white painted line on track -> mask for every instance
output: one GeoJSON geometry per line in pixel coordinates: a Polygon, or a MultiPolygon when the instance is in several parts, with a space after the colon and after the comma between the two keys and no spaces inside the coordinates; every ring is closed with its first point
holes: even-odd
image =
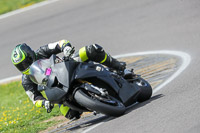
{"type": "MultiPolygon", "coordinates": [[[[117,58],[121,58],[133,56],[145,55],[158,54],[174,55],[180,57],[182,59],[182,63],[178,70],[170,77],[163,83],[157,87],[153,90],[153,94],[160,90],[161,89],[166,85],[169,83],[182,73],[187,67],[190,63],[191,59],[190,55],[186,53],[179,51],[172,51],[165,50],[161,51],[151,51],[143,52],[133,53],[123,54],[115,56],[113,57],[117,58]]],[[[105,122],[101,122],[95,125],[90,128],[89,128],[82,132],[82,133],[86,133],[90,131],[104,123],[105,122]]]]}
{"type": "Polygon", "coordinates": [[[158,91],[173,80],[183,72],[187,67],[190,63],[191,59],[190,55],[186,53],[179,51],[170,51],[165,50],[161,51],[149,51],[145,52],[131,53],[125,54],[114,56],[116,58],[128,57],[133,56],[145,55],[158,54],[174,55],[180,57],[181,57],[182,61],[182,63],[178,70],[170,77],[163,83],[154,89],[153,93],[156,93],[158,91]]]}
{"type": "Polygon", "coordinates": [[[12,81],[17,80],[21,78],[21,75],[17,75],[19,76],[15,76],[7,78],[0,80],[0,84],[7,83],[12,81]]]}
{"type": "Polygon", "coordinates": [[[95,125],[90,128],[87,129],[82,132],[82,133],[86,133],[90,131],[95,128],[104,123],[105,122],[101,122],[95,125]]]}
{"type": "Polygon", "coordinates": [[[59,1],[60,0],[48,0],[38,3],[32,5],[27,7],[18,9],[4,14],[2,15],[0,15],[0,19],[3,19],[17,14],[30,10],[40,7],[45,5],[59,1]]]}

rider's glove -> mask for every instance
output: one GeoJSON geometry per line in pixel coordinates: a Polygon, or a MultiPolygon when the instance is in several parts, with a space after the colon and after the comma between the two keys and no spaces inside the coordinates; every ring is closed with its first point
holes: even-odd
{"type": "Polygon", "coordinates": [[[47,113],[50,113],[52,110],[54,106],[55,105],[50,102],[51,101],[46,100],[43,100],[42,103],[42,107],[44,107],[47,111],[47,113]]]}
{"type": "Polygon", "coordinates": [[[71,55],[74,51],[74,49],[70,46],[65,46],[63,50],[64,56],[67,57],[71,55]]]}
{"type": "Polygon", "coordinates": [[[59,45],[61,49],[61,51],[63,51],[65,57],[67,57],[71,55],[72,53],[73,55],[74,49],[72,47],[70,42],[66,40],[61,40],[60,42],[59,40],[59,45]]]}
{"type": "Polygon", "coordinates": [[[46,100],[43,100],[42,103],[42,107],[44,107],[47,111],[47,113],[50,113],[52,110],[54,106],[55,105],[50,102],[51,101],[46,100]]]}
{"type": "Polygon", "coordinates": [[[37,100],[35,104],[35,106],[41,108],[42,107],[46,109],[47,109],[47,113],[50,113],[52,110],[54,106],[55,105],[50,102],[51,101],[45,100],[37,100]]]}

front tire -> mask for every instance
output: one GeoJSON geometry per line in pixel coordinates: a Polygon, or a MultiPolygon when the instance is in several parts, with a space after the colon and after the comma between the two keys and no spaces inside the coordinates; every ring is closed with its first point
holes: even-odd
{"type": "Polygon", "coordinates": [[[112,100],[112,101],[116,103],[115,105],[114,103],[114,105],[103,102],[91,95],[89,95],[91,94],[87,92],[84,90],[80,89],[78,90],[77,90],[74,96],[75,99],[77,103],[86,108],[92,111],[100,112],[101,113],[111,116],[119,116],[124,114],[126,108],[125,107],[121,102],[113,97],[109,96],[112,100]]]}
{"type": "Polygon", "coordinates": [[[137,84],[140,88],[141,90],[137,100],[139,102],[143,102],[150,99],[152,95],[152,88],[150,84],[145,80],[143,79],[139,79],[139,82],[138,80],[137,84]]]}

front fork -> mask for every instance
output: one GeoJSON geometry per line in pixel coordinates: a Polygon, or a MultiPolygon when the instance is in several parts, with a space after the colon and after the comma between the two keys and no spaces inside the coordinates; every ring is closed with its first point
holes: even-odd
{"type": "Polygon", "coordinates": [[[102,96],[107,96],[108,95],[108,91],[107,93],[106,89],[100,88],[96,86],[92,85],[93,84],[89,82],[84,80],[79,79],[78,82],[82,83],[83,84],[79,87],[86,88],[84,89],[95,94],[102,96]]]}

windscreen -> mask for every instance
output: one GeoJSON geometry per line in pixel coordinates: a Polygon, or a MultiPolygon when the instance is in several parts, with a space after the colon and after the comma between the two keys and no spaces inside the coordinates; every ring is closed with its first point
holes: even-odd
{"type": "Polygon", "coordinates": [[[47,85],[48,77],[51,74],[50,61],[49,59],[41,59],[43,60],[38,60],[33,63],[30,68],[30,79],[35,83],[41,85],[45,85],[45,86],[47,85]]]}

